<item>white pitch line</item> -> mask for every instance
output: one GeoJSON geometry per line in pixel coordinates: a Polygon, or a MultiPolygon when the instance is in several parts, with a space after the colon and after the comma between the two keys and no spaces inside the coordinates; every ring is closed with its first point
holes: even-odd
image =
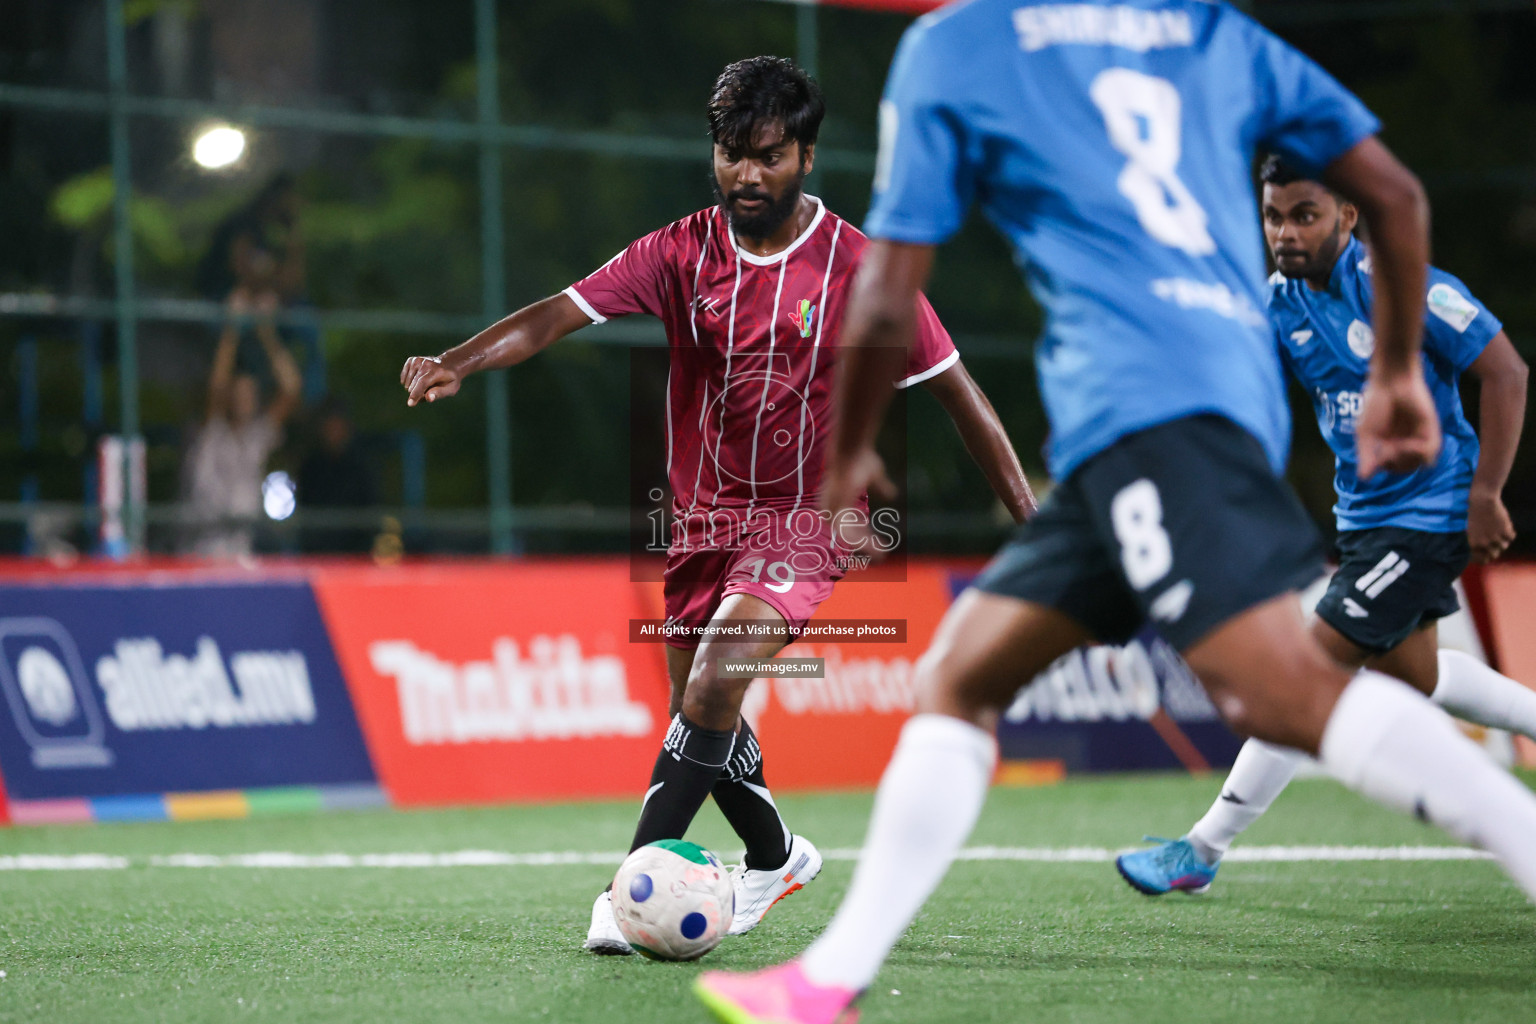
{"type": "Polygon", "coordinates": [[[130,866],[129,858],[102,854],[52,855],[27,854],[0,857],[0,871],[60,871],[83,870],[112,870],[125,869],[130,866]]]}
{"type": "Polygon", "coordinates": [[[444,853],[323,854],[317,855],[286,852],[266,852],[220,856],[216,855],[184,854],[150,857],[148,867],[212,868],[233,867],[288,869],[293,868],[424,868],[482,866],[518,867],[526,866],[609,865],[621,863],[625,854],[617,852],[547,852],[516,854],[495,851],[466,850],[444,853]]]}
{"type": "MultiPolygon", "coordinates": [[[[440,853],[416,852],[353,854],[308,854],[276,851],[225,855],[181,854],[135,858],[102,854],[51,855],[35,854],[0,856],[0,871],[52,871],[123,870],[132,867],[213,869],[218,868],[282,869],[431,868],[476,867],[538,867],[584,865],[613,866],[624,860],[622,851],[564,851],[521,853],[481,850],[466,850],[440,853]]],[[[1250,846],[1231,850],[1224,860],[1240,863],[1459,861],[1492,859],[1487,852],[1461,847],[1396,846],[1390,847],[1346,846],[1250,846]]],[[[1006,861],[1030,863],[1106,863],[1122,851],[1099,847],[1040,848],[980,846],[962,849],[957,859],[969,861],[1006,861]]],[[[856,861],[860,851],[843,847],[822,851],[825,860],[856,861]]]]}
{"type": "MultiPolygon", "coordinates": [[[[1223,862],[1260,862],[1283,863],[1299,862],[1392,861],[1451,861],[1492,859],[1485,851],[1462,847],[1399,846],[1394,847],[1338,846],[1252,846],[1235,848],[1224,855],[1223,862]]],[[[986,847],[963,848],[957,859],[969,860],[1037,862],[1109,862],[1120,853],[1129,852],[1135,848],[1116,850],[1092,847],[1048,848],[986,847]]],[[[834,851],[845,856],[834,859],[856,859],[856,851],[834,851]]]]}
{"type": "Polygon", "coordinates": [[[1374,848],[1346,846],[1299,847],[1285,846],[1259,846],[1232,850],[1223,859],[1230,862],[1299,862],[1316,861],[1331,862],[1354,861],[1437,861],[1492,860],[1492,855],[1485,851],[1463,847],[1432,847],[1410,846],[1374,848]]]}

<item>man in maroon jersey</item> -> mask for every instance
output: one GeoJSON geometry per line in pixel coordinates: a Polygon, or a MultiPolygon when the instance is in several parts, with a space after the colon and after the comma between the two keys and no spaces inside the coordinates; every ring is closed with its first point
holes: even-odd
{"type": "MultiPolygon", "coordinates": [[[[746,847],[745,863],[735,870],[735,935],[752,929],[773,903],[812,879],[822,866],[816,847],[784,826],[766,786],[758,742],[740,713],[748,679],[720,678],[721,660],[770,658],[793,639],[844,572],[837,532],[863,533],[870,523],[833,524],[818,509],[836,342],[866,237],[803,191],[825,107],[816,84],[787,59],[760,57],[727,66],[716,83],[708,106],[717,204],[637,240],[596,272],[556,295],[522,309],[438,357],[411,357],[401,371],[409,405],[450,397],[471,372],[516,365],[572,331],[617,316],[646,312],[663,320],[671,353],[667,389],[667,471],[673,496],[673,521],[664,585],[672,718],[642,807],[632,849],[659,839],[680,838],[710,793],[746,847]]],[[[1021,521],[1035,504],[1019,463],[993,408],[967,372],[927,300],[919,297],[919,333],[898,388],[921,382],[946,407],[970,452],[1015,519],[1021,521]]],[[[632,953],[616,926],[607,891],[595,903],[586,948],[599,953],[632,953]]]]}

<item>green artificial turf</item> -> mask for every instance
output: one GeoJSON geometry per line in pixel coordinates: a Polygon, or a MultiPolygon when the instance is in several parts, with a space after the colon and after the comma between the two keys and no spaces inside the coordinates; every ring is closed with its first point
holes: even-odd
{"type": "MultiPolygon", "coordinates": [[[[127,870],[0,872],[0,1021],[423,1021],[704,1022],[709,1018],[688,993],[688,982],[705,967],[755,968],[798,954],[824,925],[851,877],[852,863],[831,861],[818,881],[775,909],[756,932],[725,943],[698,965],[659,964],[633,958],[594,958],[580,950],[592,899],[611,873],[605,866],[253,869],[152,867],[148,858],[166,854],[304,853],[620,851],[628,844],[633,803],[279,816],[239,821],[21,828],[0,831],[0,855],[106,853],[130,859],[127,870]]],[[[1486,862],[1231,863],[1208,896],[1145,898],[1126,888],[1109,864],[973,861],[957,864],[887,964],[863,1004],[865,1022],[1311,1022],[1536,1021],[1536,914],[1496,867],[1486,862]]],[[[1127,846],[1146,832],[1177,835],[1205,809],[1217,780],[1147,775],[994,792],[971,844],[1034,847],[1127,846]]],[[[1245,839],[1260,844],[1450,845],[1439,832],[1368,806],[1327,781],[1298,782],[1245,839]]],[[[870,804],[868,793],[782,798],[789,823],[827,849],[859,845],[870,804]]],[[[716,812],[708,807],[691,837],[730,855],[738,846],[716,812]]]]}

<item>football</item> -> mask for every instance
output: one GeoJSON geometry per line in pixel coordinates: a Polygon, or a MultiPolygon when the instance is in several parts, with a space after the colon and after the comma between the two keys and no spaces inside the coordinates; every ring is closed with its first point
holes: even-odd
{"type": "Polygon", "coordinates": [[[626,858],[614,878],[612,893],[613,912],[620,931],[636,951],[653,960],[686,961],[698,959],[715,947],[728,932],[733,919],[734,893],[730,875],[715,854],[692,842],[680,840],[660,840],[637,849],[626,858]]]}

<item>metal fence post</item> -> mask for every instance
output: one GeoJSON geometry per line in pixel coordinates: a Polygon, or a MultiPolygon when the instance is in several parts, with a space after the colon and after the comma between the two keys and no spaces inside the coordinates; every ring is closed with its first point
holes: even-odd
{"type": "MultiPolygon", "coordinates": [[[[119,373],[120,429],[125,441],[122,471],[125,482],[132,477],[128,453],[133,439],[140,434],[136,302],[130,205],[132,187],[127,103],[128,95],[126,40],[123,0],[106,0],[106,18],[109,98],[110,152],[113,187],[115,318],[119,373]]],[[[143,550],[144,509],[131,497],[124,498],[124,534],[131,553],[143,550]]],[[[133,488],[125,488],[125,495],[131,494],[133,488]]]]}
{"type": "Polygon", "coordinates": [[[797,11],[796,33],[797,51],[797,63],[810,76],[817,77],[819,65],[819,47],[818,14],[816,5],[808,4],[799,7],[797,11]]]}
{"type": "MultiPolygon", "coordinates": [[[[480,174],[483,314],[487,325],[506,313],[501,147],[497,135],[499,117],[497,31],[495,0],[475,0],[475,17],[479,167],[480,174]]],[[[486,384],[487,449],[491,548],[497,555],[514,552],[511,507],[510,405],[506,370],[488,372],[486,384]]]]}
{"type": "MultiPolygon", "coordinates": [[[[799,6],[796,12],[796,59],[801,69],[814,78],[818,77],[819,61],[819,38],[818,11],[815,3],[799,6]]],[[[820,175],[813,170],[807,177],[807,187],[819,189],[820,175]]]]}

